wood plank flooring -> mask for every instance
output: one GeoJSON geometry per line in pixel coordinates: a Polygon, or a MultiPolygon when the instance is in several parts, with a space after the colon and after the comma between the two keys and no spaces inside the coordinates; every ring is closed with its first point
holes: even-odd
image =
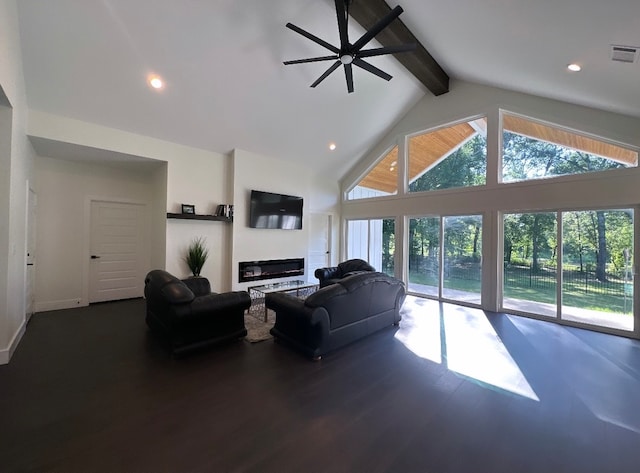
{"type": "Polygon", "coordinates": [[[518,317],[408,298],[402,323],[313,362],[282,345],[268,341],[255,344],[239,341],[182,359],[173,359],[145,328],[143,299],[98,304],[83,308],[35,314],[10,364],[0,367],[0,472],[512,472],[638,472],[640,455],[640,342],[518,317]]]}

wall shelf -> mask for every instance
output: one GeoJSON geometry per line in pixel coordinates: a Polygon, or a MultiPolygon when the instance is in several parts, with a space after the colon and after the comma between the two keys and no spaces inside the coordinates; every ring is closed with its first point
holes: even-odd
{"type": "Polygon", "coordinates": [[[194,214],[172,213],[167,213],[167,219],[177,219],[200,220],[217,221],[230,223],[233,222],[233,218],[222,216],[208,215],[194,214]]]}

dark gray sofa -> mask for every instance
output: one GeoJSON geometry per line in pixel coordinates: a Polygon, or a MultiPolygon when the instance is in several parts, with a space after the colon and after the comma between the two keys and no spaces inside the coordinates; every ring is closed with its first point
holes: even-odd
{"type": "Polygon", "coordinates": [[[266,307],[276,312],[276,321],[271,333],[278,341],[282,341],[314,359],[320,359],[325,353],[348,344],[388,326],[396,325],[401,321],[400,310],[405,297],[404,284],[397,279],[378,272],[364,272],[345,277],[333,284],[320,289],[305,300],[299,299],[292,295],[281,293],[266,294],[266,307]]]}

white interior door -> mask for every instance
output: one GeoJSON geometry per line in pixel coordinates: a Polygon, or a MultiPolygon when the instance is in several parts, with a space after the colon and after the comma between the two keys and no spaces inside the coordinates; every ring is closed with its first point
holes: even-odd
{"type": "Polygon", "coordinates": [[[98,201],[91,201],[90,259],[89,296],[89,303],[140,297],[143,295],[144,272],[148,266],[149,252],[144,242],[144,238],[147,218],[145,206],[140,204],[98,201]]]}
{"type": "Polygon", "coordinates": [[[317,268],[326,267],[330,266],[331,258],[330,250],[331,246],[331,216],[327,214],[313,213],[309,215],[309,248],[307,268],[307,281],[316,281],[314,273],[317,268]]]}

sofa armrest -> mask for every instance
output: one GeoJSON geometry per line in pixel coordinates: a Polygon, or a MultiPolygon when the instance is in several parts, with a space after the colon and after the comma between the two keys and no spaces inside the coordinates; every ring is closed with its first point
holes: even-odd
{"type": "Polygon", "coordinates": [[[245,310],[249,308],[251,304],[251,299],[246,291],[234,291],[220,294],[213,293],[203,296],[195,298],[188,306],[185,310],[177,310],[173,313],[183,322],[187,320],[191,321],[208,317],[227,316],[233,314],[239,314],[243,315],[245,310]]]}
{"type": "Polygon", "coordinates": [[[304,301],[301,299],[285,293],[268,293],[265,297],[265,306],[269,309],[276,311],[296,312],[300,312],[304,311],[304,301]]]}

